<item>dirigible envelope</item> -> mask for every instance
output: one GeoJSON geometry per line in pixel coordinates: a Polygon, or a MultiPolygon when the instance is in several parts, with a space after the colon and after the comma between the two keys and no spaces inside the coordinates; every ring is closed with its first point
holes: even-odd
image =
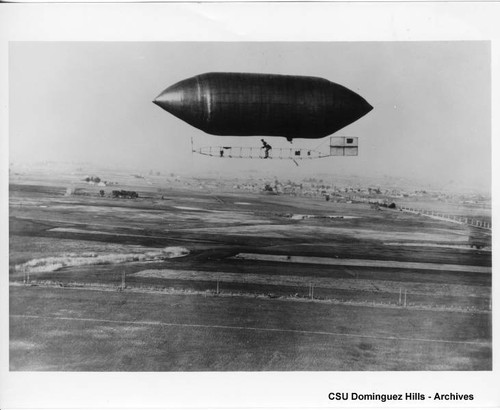
{"type": "Polygon", "coordinates": [[[369,113],[373,108],[365,99],[345,87],[321,78],[314,77],[240,73],[207,73],[180,81],[163,91],[153,102],[182,120],[203,131],[215,135],[244,136],[282,136],[290,140],[294,138],[320,138],[330,135],[369,113]]]}

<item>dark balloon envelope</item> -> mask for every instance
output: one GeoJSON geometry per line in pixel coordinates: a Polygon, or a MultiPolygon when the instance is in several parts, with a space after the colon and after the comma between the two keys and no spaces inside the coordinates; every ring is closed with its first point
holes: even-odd
{"type": "Polygon", "coordinates": [[[367,101],[354,92],[340,85],[321,78],[314,77],[242,73],[206,73],[178,82],[165,90],[152,102],[191,125],[210,134],[238,136],[281,136],[289,139],[298,138],[322,138],[341,129],[365,115],[373,108],[367,101]]]}

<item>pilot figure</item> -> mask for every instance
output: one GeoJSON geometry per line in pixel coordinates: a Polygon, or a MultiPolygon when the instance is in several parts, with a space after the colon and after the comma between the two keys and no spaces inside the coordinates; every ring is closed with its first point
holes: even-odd
{"type": "Polygon", "coordinates": [[[269,151],[273,148],[263,139],[261,139],[261,140],[263,144],[262,148],[265,149],[265,154],[264,158],[269,158],[269,151]]]}

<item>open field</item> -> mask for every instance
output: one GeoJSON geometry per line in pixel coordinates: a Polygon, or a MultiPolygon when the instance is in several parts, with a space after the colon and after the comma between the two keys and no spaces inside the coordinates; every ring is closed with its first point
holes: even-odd
{"type": "Polygon", "coordinates": [[[29,370],[133,371],[138,369],[151,371],[182,370],[187,371],[324,370],[466,370],[471,368],[486,370],[491,359],[491,347],[487,340],[489,336],[490,315],[364,307],[250,298],[188,296],[149,293],[109,292],[94,290],[58,289],[38,289],[30,287],[11,287],[11,370],[29,370]]]}
{"type": "Polygon", "coordinates": [[[254,193],[237,194],[221,190],[163,185],[159,177],[150,184],[125,177],[119,188],[139,191],[139,199],[121,199],[98,195],[99,187],[83,187],[84,195],[67,195],[66,183],[56,178],[35,181],[19,177],[10,186],[10,370],[170,371],[177,370],[491,370],[491,234],[484,232],[488,242],[483,250],[470,248],[471,228],[392,210],[374,210],[366,204],[331,203],[315,198],[279,196],[254,193]],[[303,219],[293,215],[314,215],[303,219]]]}

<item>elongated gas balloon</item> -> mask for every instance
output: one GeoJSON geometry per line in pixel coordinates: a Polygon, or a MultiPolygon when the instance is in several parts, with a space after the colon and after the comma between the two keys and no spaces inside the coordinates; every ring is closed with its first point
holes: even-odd
{"type": "Polygon", "coordinates": [[[332,134],[359,119],[374,108],[362,97],[343,86],[318,77],[241,73],[222,73],[203,74],[183,80],[165,89],[153,102],[176,117],[209,134],[229,136],[281,136],[291,140],[295,138],[321,138],[332,134]]]}

